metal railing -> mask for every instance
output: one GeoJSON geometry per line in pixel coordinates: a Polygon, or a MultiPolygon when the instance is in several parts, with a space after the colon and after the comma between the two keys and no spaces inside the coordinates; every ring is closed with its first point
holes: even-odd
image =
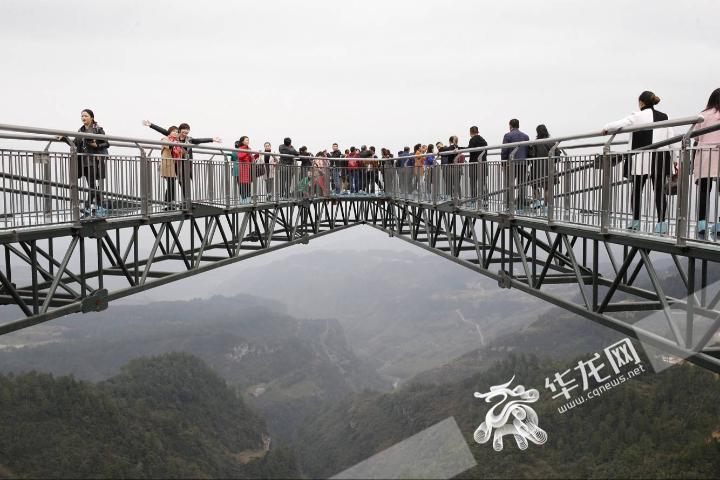
{"type": "Polygon", "coordinates": [[[693,129],[703,117],[691,117],[620,129],[608,135],[600,132],[452,151],[458,163],[425,165],[423,159],[431,154],[413,155],[402,160],[410,166],[395,166],[396,159],[302,157],[294,156],[248,150],[250,162],[236,162],[231,155],[239,150],[218,146],[191,146],[194,158],[166,158],[159,154],[163,147],[188,144],[5,125],[0,125],[1,139],[47,143],[44,149],[0,148],[1,229],[8,229],[133,216],[158,215],[174,211],[190,213],[198,205],[227,209],[264,203],[295,202],[305,199],[382,196],[396,200],[429,203],[435,205],[450,203],[463,210],[534,218],[545,222],[566,222],[602,230],[674,238],[680,243],[690,240],[716,243],[720,229],[720,160],[719,145],[691,146],[692,138],[720,128],[693,129]],[[688,132],[637,151],[621,151],[613,149],[625,143],[614,141],[618,134],[688,125],[688,132]],[[113,153],[105,155],[78,153],[70,138],[108,140],[113,153]],[[546,157],[516,158],[521,146],[551,146],[546,157]],[[467,152],[480,152],[480,160],[474,164],[467,161],[467,152]],[[510,160],[498,159],[501,149],[510,149],[510,160]],[[50,148],[59,145],[70,149],[67,153],[50,148]],[[127,155],[115,155],[117,149],[126,151],[127,155]],[[579,140],[594,140],[586,143],[569,143],[579,140]]]}

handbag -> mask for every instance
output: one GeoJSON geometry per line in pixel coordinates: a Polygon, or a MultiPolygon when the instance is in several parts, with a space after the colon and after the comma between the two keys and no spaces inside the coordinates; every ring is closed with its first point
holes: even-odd
{"type": "Polygon", "coordinates": [[[665,184],[664,186],[665,194],[670,195],[677,195],[678,193],[679,177],[680,179],[679,170],[679,165],[675,163],[673,166],[673,173],[665,184]]]}
{"type": "Polygon", "coordinates": [[[263,176],[266,172],[266,168],[264,163],[256,163],[256,176],[259,177],[263,176]]]}
{"type": "Polygon", "coordinates": [[[230,156],[231,168],[231,176],[236,178],[239,174],[239,164],[238,159],[237,152],[232,152],[230,156]]]}

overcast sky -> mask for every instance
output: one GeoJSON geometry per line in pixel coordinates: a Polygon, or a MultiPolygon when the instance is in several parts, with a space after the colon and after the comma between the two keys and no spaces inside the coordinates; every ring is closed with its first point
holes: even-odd
{"type": "Polygon", "coordinates": [[[489,143],[500,142],[509,118],[519,117],[522,129],[534,137],[534,126],[544,122],[554,136],[593,130],[632,111],[641,90],[650,89],[663,99],[659,107],[673,118],[697,113],[720,82],[720,37],[717,32],[718,0],[591,1],[351,1],[138,1],[4,0],[0,2],[2,65],[0,77],[1,122],[76,130],[81,108],[91,107],[108,133],[156,138],[157,134],[140,125],[144,117],[164,126],[187,121],[195,136],[221,136],[227,145],[242,135],[249,135],[255,148],[268,139],[276,146],[286,135],[316,151],[338,141],[343,147],[365,143],[397,149],[406,144],[436,142],[456,133],[466,143],[468,126],[476,124],[489,143]]]}

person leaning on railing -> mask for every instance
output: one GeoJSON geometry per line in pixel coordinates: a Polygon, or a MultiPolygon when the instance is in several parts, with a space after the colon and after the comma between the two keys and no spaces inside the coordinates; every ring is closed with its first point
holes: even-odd
{"type": "MultiPolygon", "coordinates": [[[[78,179],[85,177],[89,188],[87,200],[83,213],[83,217],[94,216],[106,216],[106,209],[102,204],[102,183],[106,176],[106,158],[108,154],[109,143],[105,140],[99,140],[76,137],[73,141],[78,154],[78,179]]],[[[85,108],[81,113],[82,125],[77,132],[99,135],[105,135],[105,131],[95,120],[93,111],[85,108]]]]}
{"type": "MultiPolygon", "coordinates": [[[[174,203],[176,199],[177,163],[183,158],[183,150],[181,146],[170,146],[164,145],[161,151],[161,158],[160,173],[161,177],[165,179],[166,187],[164,201],[168,204],[162,209],[166,211],[174,207],[174,203]]],[[[171,125],[168,129],[168,135],[161,140],[168,142],[178,142],[178,127],[171,125]]]]}
{"type": "MultiPolygon", "coordinates": [[[[625,156],[623,168],[623,175],[632,181],[632,188],[631,201],[633,219],[626,227],[631,230],[639,230],[641,225],[641,198],[648,176],[652,181],[655,194],[655,206],[658,220],[655,226],[655,233],[668,233],[668,225],[666,221],[667,197],[665,190],[666,179],[670,174],[671,153],[666,146],[665,151],[648,153],[636,153],[625,156]]],[[[660,98],[650,91],[643,91],[638,99],[639,110],[624,118],[607,124],[603,128],[603,133],[634,125],[658,122],[668,120],[668,115],[653,108],[660,102],[660,98]]],[[[669,128],[662,128],[631,132],[631,150],[636,150],[667,139],[673,136],[673,129],[669,128]]]]}
{"type": "MultiPolygon", "coordinates": [[[[530,166],[529,179],[533,192],[533,202],[531,206],[534,209],[547,209],[547,205],[550,201],[553,185],[558,183],[558,177],[556,174],[550,182],[548,178],[549,173],[548,156],[554,144],[553,142],[535,144],[530,146],[528,155],[532,162],[530,166]]],[[[551,138],[546,125],[542,124],[536,127],[536,140],[551,138]]],[[[558,162],[558,157],[552,160],[556,165],[558,162]]]]}
{"type": "MultiPolygon", "coordinates": [[[[701,135],[696,138],[696,148],[699,150],[695,153],[693,167],[693,174],[699,186],[698,197],[698,218],[697,228],[699,236],[704,236],[707,228],[706,221],[708,200],[713,180],[717,180],[720,175],[720,129],[712,132],[701,135]]],[[[720,124],[720,87],[711,93],[705,110],[700,113],[704,118],[703,122],[696,126],[697,130],[720,124]]],[[[720,220],[713,227],[714,233],[720,232],[720,220]]]]}
{"type": "MultiPolygon", "coordinates": [[[[192,182],[193,174],[192,167],[193,153],[191,147],[183,147],[183,159],[177,162],[179,167],[176,172],[179,180],[184,199],[190,198],[190,184],[185,182],[185,176],[192,182]]],[[[186,123],[180,123],[179,129],[177,142],[195,145],[206,143],[221,143],[220,137],[206,138],[194,138],[189,136],[190,126],[186,123]]],[[[143,120],[143,125],[147,126],[167,137],[169,131],[147,120],[143,120]]]]}

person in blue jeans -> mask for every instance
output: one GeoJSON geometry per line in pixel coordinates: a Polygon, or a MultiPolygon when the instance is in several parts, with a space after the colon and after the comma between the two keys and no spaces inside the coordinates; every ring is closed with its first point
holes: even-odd
{"type": "MultiPolygon", "coordinates": [[[[521,210],[525,199],[524,193],[527,177],[527,168],[526,161],[528,154],[528,147],[524,145],[517,148],[513,163],[515,182],[511,185],[509,180],[510,174],[510,167],[506,168],[505,182],[508,195],[513,194],[510,190],[523,185],[514,192],[516,203],[516,209],[521,210]]],[[[519,130],[519,119],[511,119],[509,123],[509,132],[504,135],[502,144],[522,142],[529,141],[529,136],[523,132],[519,130]]],[[[501,149],[501,160],[509,161],[514,147],[509,147],[501,149]]]]}

